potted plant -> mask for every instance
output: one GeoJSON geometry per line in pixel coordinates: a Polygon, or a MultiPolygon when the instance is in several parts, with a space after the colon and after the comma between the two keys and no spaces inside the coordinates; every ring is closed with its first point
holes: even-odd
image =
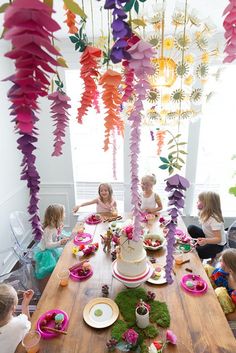
{"type": "Polygon", "coordinates": [[[136,323],[138,327],[142,329],[146,328],[149,324],[149,318],[150,306],[147,304],[141,299],[140,300],[138,304],[137,304],[135,313],[136,317],[136,323]]]}

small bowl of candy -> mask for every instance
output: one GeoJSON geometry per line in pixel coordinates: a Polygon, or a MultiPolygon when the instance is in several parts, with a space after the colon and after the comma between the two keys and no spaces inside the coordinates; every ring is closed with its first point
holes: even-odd
{"type": "Polygon", "coordinates": [[[93,214],[89,216],[88,216],[85,221],[86,223],[90,225],[94,225],[98,224],[102,222],[102,217],[98,214],[93,214]]]}
{"type": "Polygon", "coordinates": [[[53,309],[55,310],[50,310],[41,315],[37,322],[37,329],[40,333],[42,338],[47,339],[53,338],[56,337],[65,331],[68,325],[69,319],[67,313],[59,309],[53,309]]]}
{"type": "Polygon", "coordinates": [[[147,233],[144,238],[143,243],[145,248],[149,250],[158,250],[162,248],[166,243],[166,239],[161,235],[157,234],[149,234],[147,233]]]}

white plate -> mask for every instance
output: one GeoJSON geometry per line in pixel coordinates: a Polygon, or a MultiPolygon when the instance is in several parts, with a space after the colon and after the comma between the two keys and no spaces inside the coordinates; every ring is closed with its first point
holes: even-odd
{"type": "Polygon", "coordinates": [[[112,300],[108,298],[94,298],[87,303],[83,311],[83,317],[86,323],[90,326],[96,328],[102,328],[107,327],[113,324],[117,319],[119,315],[119,309],[116,303],[112,300]]]}
{"type": "Polygon", "coordinates": [[[162,268],[161,272],[161,276],[157,279],[155,279],[151,277],[146,281],[153,284],[159,284],[157,285],[167,283],[167,281],[165,277],[165,271],[164,267],[161,266],[163,265],[155,264],[153,265],[154,269],[158,267],[161,267],[162,268]]]}
{"type": "MultiPolygon", "coordinates": [[[[166,239],[163,239],[162,243],[160,243],[162,244],[156,247],[150,246],[149,246],[144,243],[143,244],[145,249],[152,250],[158,250],[164,247],[166,243],[166,239]]],[[[149,237],[146,238],[156,239],[157,238],[153,238],[151,236],[149,237]]]]}

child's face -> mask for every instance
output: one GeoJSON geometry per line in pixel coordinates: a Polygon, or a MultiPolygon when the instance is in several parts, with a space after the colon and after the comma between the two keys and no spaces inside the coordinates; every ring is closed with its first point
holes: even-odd
{"type": "Polygon", "coordinates": [[[105,199],[109,198],[110,195],[109,190],[107,186],[103,186],[103,184],[100,188],[99,193],[102,198],[105,199]]]}
{"type": "Polygon", "coordinates": [[[197,204],[197,206],[198,210],[202,210],[203,208],[203,202],[198,199],[197,204]]]}
{"type": "Polygon", "coordinates": [[[148,179],[142,179],[141,183],[141,187],[143,191],[147,191],[152,190],[153,185],[151,181],[148,179]]]}

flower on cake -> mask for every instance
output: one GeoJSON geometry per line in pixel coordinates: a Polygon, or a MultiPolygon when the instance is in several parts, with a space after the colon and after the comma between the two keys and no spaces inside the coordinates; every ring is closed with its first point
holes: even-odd
{"type": "MultiPolygon", "coordinates": [[[[122,229],[121,227],[121,235],[125,235],[127,238],[127,240],[131,240],[138,241],[134,239],[134,225],[130,223],[127,223],[122,229]]],[[[142,229],[141,231],[141,237],[144,233],[142,229]]],[[[128,221],[130,222],[130,220],[128,221]]]]}

